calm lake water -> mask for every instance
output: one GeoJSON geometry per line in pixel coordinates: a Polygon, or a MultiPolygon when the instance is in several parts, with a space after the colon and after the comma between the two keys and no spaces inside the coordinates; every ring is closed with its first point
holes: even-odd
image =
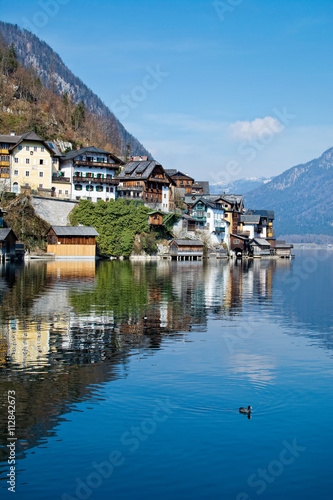
{"type": "Polygon", "coordinates": [[[333,337],[332,305],[333,251],[295,251],[295,260],[228,262],[163,262],[153,263],[103,262],[97,265],[87,262],[36,262],[20,267],[4,267],[0,281],[0,344],[1,424],[0,488],[1,498],[40,499],[194,500],[199,499],[332,499],[333,337]],[[16,391],[16,497],[8,490],[8,452],[7,391],[16,391]],[[238,412],[239,406],[253,406],[251,418],[238,412]]]}

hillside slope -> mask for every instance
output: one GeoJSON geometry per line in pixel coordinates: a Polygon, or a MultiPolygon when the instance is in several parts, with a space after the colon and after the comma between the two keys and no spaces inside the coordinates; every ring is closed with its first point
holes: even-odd
{"type": "Polygon", "coordinates": [[[275,211],[275,228],[278,235],[333,235],[333,148],[329,148],[322,156],[307,163],[298,165],[284,172],[268,183],[248,193],[244,197],[247,208],[267,209],[275,211]]]}
{"type": "MultiPolygon", "coordinates": [[[[36,71],[43,84],[57,93],[62,94],[67,92],[75,103],[84,102],[87,109],[96,115],[105,119],[105,125],[115,147],[125,156],[128,143],[131,148],[131,153],[139,155],[150,155],[144,147],[138,140],[129,133],[100,98],[66,67],[58,54],[48,45],[30,32],[15,25],[0,21],[0,35],[8,46],[14,44],[17,56],[19,60],[25,68],[29,68],[33,67],[36,71]]],[[[109,137],[106,142],[111,142],[109,137]]]]}

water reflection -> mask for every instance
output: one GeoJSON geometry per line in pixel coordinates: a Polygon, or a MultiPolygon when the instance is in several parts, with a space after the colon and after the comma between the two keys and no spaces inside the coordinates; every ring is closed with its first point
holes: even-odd
{"type": "MultiPolygon", "coordinates": [[[[288,287],[282,278],[292,271],[293,263],[288,260],[266,261],[249,260],[241,262],[175,262],[163,261],[155,263],[105,262],[38,262],[19,267],[4,266],[1,271],[0,288],[1,297],[0,314],[1,329],[0,346],[0,381],[15,390],[20,404],[18,408],[18,433],[20,440],[17,449],[23,453],[25,449],[40,443],[53,433],[53,429],[62,417],[76,402],[99,396],[95,386],[115,378],[125,377],[130,357],[140,349],[147,355],[153,355],[155,350],[163,348],[163,344],[183,339],[184,332],[207,331],[208,320],[213,319],[229,322],[248,314],[257,319],[266,314],[292,325],[299,313],[296,302],[288,294],[288,287]],[[285,294],[274,301],[274,287],[285,294]]],[[[238,353],[231,359],[234,373],[244,373],[255,383],[270,383],[274,378],[274,366],[269,358],[259,355],[250,358],[238,353]]],[[[5,444],[6,422],[1,422],[1,445],[5,444]]],[[[325,346],[330,345],[329,339],[324,336],[325,346]]],[[[2,460],[7,456],[2,446],[2,460]]]]}

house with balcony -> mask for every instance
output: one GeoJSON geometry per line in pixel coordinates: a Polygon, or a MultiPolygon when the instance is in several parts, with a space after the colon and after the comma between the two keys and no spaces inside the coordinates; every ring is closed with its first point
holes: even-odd
{"type": "Polygon", "coordinates": [[[225,210],[217,203],[215,203],[204,198],[201,198],[196,201],[191,210],[191,216],[195,221],[197,230],[207,230],[211,236],[212,243],[218,244],[225,243],[229,248],[229,223],[225,218],[225,210]]]}
{"type": "Polygon", "coordinates": [[[108,201],[112,199],[116,200],[116,192],[117,182],[116,177],[124,163],[111,153],[92,146],[71,151],[63,155],[60,162],[60,171],[53,179],[54,188],[54,196],[62,198],[63,192],[64,179],[67,179],[70,189],[70,193],[69,197],[74,200],[87,199],[96,202],[100,200],[108,201]]]}
{"type": "Polygon", "coordinates": [[[194,183],[194,179],[187,174],[183,174],[182,172],[178,171],[175,169],[166,169],[167,174],[173,179],[176,184],[176,190],[177,188],[182,196],[189,195],[192,193],[192,187],[194,183]]]}
{"type": "Polygon", "coordinates": [[[118,198],[132,200],[139,200],[143,201],[145,205],[155,210],[161,210],[164,212],[169,212],[173,210],[174,206],[174,189],[176,184],[167,173],[164,169],[161,164],[153,160],[139,160],[137,161],[131,161],[125,165],[117,177],[118,186],[117,191],[118,198]]]}

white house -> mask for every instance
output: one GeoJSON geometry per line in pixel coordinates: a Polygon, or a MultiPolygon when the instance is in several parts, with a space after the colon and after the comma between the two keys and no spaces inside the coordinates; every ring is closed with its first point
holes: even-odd
{"type": "MultiPolygon", "coordinates": [[[[116,188],[117,184],[116,177],[120,170],[120,166],[124,164],[121,160],[111,153],[92,147],[88,147],[71,151],[63,155],[60,162],[60,169],[59,176],[62,176],[70,180],[71,191],[70,198],[74,200],[88,199],[94,202],[101,200],[108,201],[111,199],[116,199],[116,188]]],[[[61,193],[55,193],[57,197],[61,193]]]]}
{"type": "Polygon", "coordinates": [[[193,206],[191,212],[191,217],[196,220],[197,229],[206,230],[210,232],[212,244],[218,244],[225,243],[229,247],[229,231],[230,223],[225,218],[225,211],[220,204],[209,201],[201,197],[193,206]]]}

